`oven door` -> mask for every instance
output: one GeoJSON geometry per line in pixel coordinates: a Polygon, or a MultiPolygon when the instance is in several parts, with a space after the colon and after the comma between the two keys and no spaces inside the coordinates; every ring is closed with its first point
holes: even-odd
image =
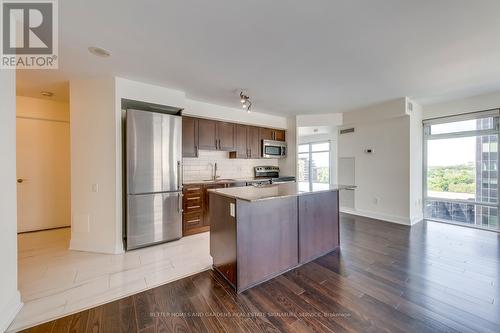
{"type": "Polygon", "coordinates": [[[280,141],[264,140],[263,139],[262,156],[264,158],[285,158],[286,156],[286,143],[280,141]]]}

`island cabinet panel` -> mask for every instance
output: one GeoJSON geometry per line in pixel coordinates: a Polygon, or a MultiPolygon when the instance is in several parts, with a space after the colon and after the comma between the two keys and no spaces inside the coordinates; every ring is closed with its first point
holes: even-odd
{"type": "Polygon", "coordinates": [[[277,199],[249,202],[241,200],[237,200],[236,212],[237,216],[237,273],[237,291],[241,292],[261,282],[265,281],[282,273],[298,265],[298,233],[297,200],[296,196],[277,199]]]}
{"type": "Polygon", "coordinates": [[[218,150],[217,129],[217,122],[212,120],[204,119],[198,119],[198,131],[199,149],[210,150],[218,150]]]}
{"type": "Polygon", "coordinates": [[[304,195],[298,197],[299,225],[299,260],[301,264],[308,262],[336,249],[339,245],[339,201],[338,191],[330,191],[332,192],[317,193],[313,195],[304,195]]]}
{"type": "Polygon", "coordinates": [[[210,199],[209,190],[211,189],[224,188],[228,185],[224,183],[221,184],[204,184],[203,187],[203,201],[204,199],[203,206],[204,207],[203,214],[203,225],[209,228],[211,224],[210,223],[210,199]]]}
{"type": "Polygon", "coordinates": [[[182,153],[183,157],[198,157],[198,119],[189,117],[182,117],[182,153]]]}
{"type": "Polygon", "coordinates": [[[211,218],[210,235],[210,253],[213,258],[213,266],[236,290],[237,286],[236,229],[236,219],[231,212],[231,205],[235,206],[236,200],[234,199],[214,194],[209,192],[210,202],[210,215],[214,218],[211,218]]]}

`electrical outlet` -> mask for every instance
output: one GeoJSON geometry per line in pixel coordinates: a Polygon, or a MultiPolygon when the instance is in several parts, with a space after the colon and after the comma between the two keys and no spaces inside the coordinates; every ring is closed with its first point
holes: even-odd
{"type": "Polygon", "coordinates": [[[230,215],[231,217],[235,217],[235,205],[234,203],[230,203],[230,215]]]}
{"type": "Polygon", "coordinates": [[[99,192],[99,184],[92,184],[92,192],[97,193],[99,192]]]}

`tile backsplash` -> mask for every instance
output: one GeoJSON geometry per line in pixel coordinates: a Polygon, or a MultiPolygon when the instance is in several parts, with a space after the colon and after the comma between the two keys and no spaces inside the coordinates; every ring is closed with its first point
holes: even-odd
{"type": "Polygon", "coordinates": [[[199,150],[199,158],[183,158],[183,175],[184,181],[194,181],[211,179],[214,162],[217,162],[218,170],[217,175],[221,178],[227,178],[234,179],[245,178],[245,179],[254,177],[254,166],[267,165],[278,166],[278,159],[229,159],[229,152],[217,151],[211,151],[199,150]]]}

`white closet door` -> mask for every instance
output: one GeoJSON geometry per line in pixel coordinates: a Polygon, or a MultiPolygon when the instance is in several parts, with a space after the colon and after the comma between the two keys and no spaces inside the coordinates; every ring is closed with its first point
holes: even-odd
{"type": "Polygon", "coordinates": [[[33,231],[65,226],[70,226],[70,209],[71,205],[70,194],[70,136],[69,123],[65,122],[21,118],[17,118],[17,168],[18,212],[18,232],[33,231]]]}

